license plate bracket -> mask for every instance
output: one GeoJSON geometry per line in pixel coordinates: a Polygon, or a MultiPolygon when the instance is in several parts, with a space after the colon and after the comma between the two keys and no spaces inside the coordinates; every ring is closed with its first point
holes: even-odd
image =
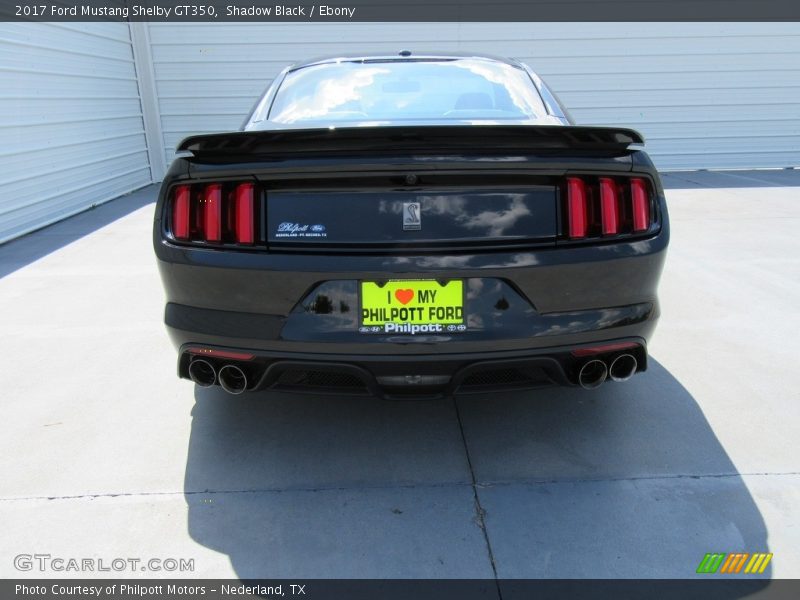
{"type": "Polygon", "coordinates": [[[402,279],[383,281],[359,281],[359,332],[364,333],[419,334],[466,331],[464,311],[464,282],[460,279],[452,279],[445,282],[433,279],[402,279]]]}

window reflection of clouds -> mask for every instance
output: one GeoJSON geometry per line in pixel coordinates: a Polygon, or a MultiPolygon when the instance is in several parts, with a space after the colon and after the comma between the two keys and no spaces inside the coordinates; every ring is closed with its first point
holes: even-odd
{"type": "Polygon", "coordinates": [[[533,101],[539,99],[532,96],[532,84],[526,73],[516,68],[501,64],[474,60],[460,60],[453,63],[456,67],[469,70],[471,72],[484,78],[492,83],[500,85],[507,90],[514,105],[524,114],[534,118],[538,112],[545,112],[539,109],[540,103],[533,101]]]}
{"type": "MultiPolygon", "coordinates": [[[[272,120],[283,123],[291,123],[301,120],[308,120],[325,116],[336,109],[350,102],[361,102],[363,94],[361,89],[372,85],[377,75],[390,73],[389,69],[376,67],[365,67],[342,73],[337,69],[328,77],[321,79],[315,87],[313,94],[298,97],[281,109],[279,113],[272,117],[272,120]]],[[[283,93],[291,93],[293,87],[304,84],[306,79],[313,81],[315,74],[314,70],[322,67],[309,67],[307,72],[298,74],[287,80],[283,87],[283,93]]]]}
{"type": "Polygon", "coordinates": [[[325,120],[337,117],[362,124],[369,119],[373,126],[390,124],[398,120],[420,119],[473,120],[497,119],[497,112],[509,114],[491,123],[500,123],[509,118],[529,119],[546,118],[546,112],[533,84],[525,72],[510,65],[477,59],[460,59],[443,61],[391,62],[366,64],[354,62],[327,63],[303,68],[289,73],[283,81],[274,99],[269,121],[288,124],[304,121],[325,120]],[[493,98],[493,107],[458,108],[455,104],[461,95],[482,94],[493,98]],[[386,91],[386,86],[394,83],[407,84],[408,90],[386,91]],[[413,88],[412,83],[422,82],[422,87],[413,88]]]}

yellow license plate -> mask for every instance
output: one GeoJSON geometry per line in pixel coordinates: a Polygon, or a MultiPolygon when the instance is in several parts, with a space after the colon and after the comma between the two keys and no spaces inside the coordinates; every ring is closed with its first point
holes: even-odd
{"type": "Polygon", "coordinates": [[[464,322],[464,289],[462,280],[452,280],[443,284],[435,280],[393,280],[382,283],[367,281],[361,281],[361,333],[404,333],[409,334],[463,331],[467,329],[464,322]]]}

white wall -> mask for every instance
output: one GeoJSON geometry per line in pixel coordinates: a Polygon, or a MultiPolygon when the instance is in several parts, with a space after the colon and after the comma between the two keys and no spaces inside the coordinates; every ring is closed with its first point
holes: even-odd
{"type": "Polygon", "coordinates": [[[626,125],[640,129],[648,139],[648,148],[660,169],[800,166],[800,24],[796,23],[621,23],[528,23],[256,24],[150,24],[149,31],[167,162],[171,160],[174,147],[182,137],[194,133],[237,129],[258,95],[285,64],[319,55],[373,51],[476,50],[524,59],[555,89],[580,123],[626,125]]]}
{"type": "Polygon", "coordinates": [[[150,183],[151,177],[148,164],[138,87],[127,24],[101,23],[85,24],[0,23],[0,243],[150,183]]]}

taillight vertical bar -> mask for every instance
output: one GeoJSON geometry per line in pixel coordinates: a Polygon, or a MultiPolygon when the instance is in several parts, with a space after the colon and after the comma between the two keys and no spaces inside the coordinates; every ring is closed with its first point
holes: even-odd
{"type": "Polygon", "coordinates": [[[612,178],[599,178],[600,195],[601,215],[602,231],[603,235],[614,235],[618,233],[619,224],[618,213],[617,184],[612,178]]]}
{"type": "Polygon", "coordinates": [[[174,188],[174,192],[172,208],[172,234],[177,239],[185,240],[189,239],[190,233],[190,185],[179,185],[174,188]]]}
{"type": "Polygon", "coordinates": [[[237,243],[244,244],[253,244],[255,239],[254,224],[254,184],[250,183],[245,183],[237,186],[235,193],[235,235],[237,243]]]}
{"type": "Polygon", "coordinates": [[[644,179],[636,178],[630,179],[633,216],[633,230],[636,232],[646,231],[649,227],[650,223],[650,204],[647,191],[647,185],[644,179]]]}
{"type": "Polygon", "coordinates": [[[577,177],[567,177],[567,184],[568,233],[569,237],[573,239],[582,238],[586,236],[587,230],[587,202],[586,185],[584,181],[577,177]]]}
{"type": "Polygon", "coordinates": [[[222,237],[222,184],[210,184],[205,187],[204,194],[204,210],[205,214],[204,227],[204,233],[206,241],[217,242],[221,241],[222,237]]]}

